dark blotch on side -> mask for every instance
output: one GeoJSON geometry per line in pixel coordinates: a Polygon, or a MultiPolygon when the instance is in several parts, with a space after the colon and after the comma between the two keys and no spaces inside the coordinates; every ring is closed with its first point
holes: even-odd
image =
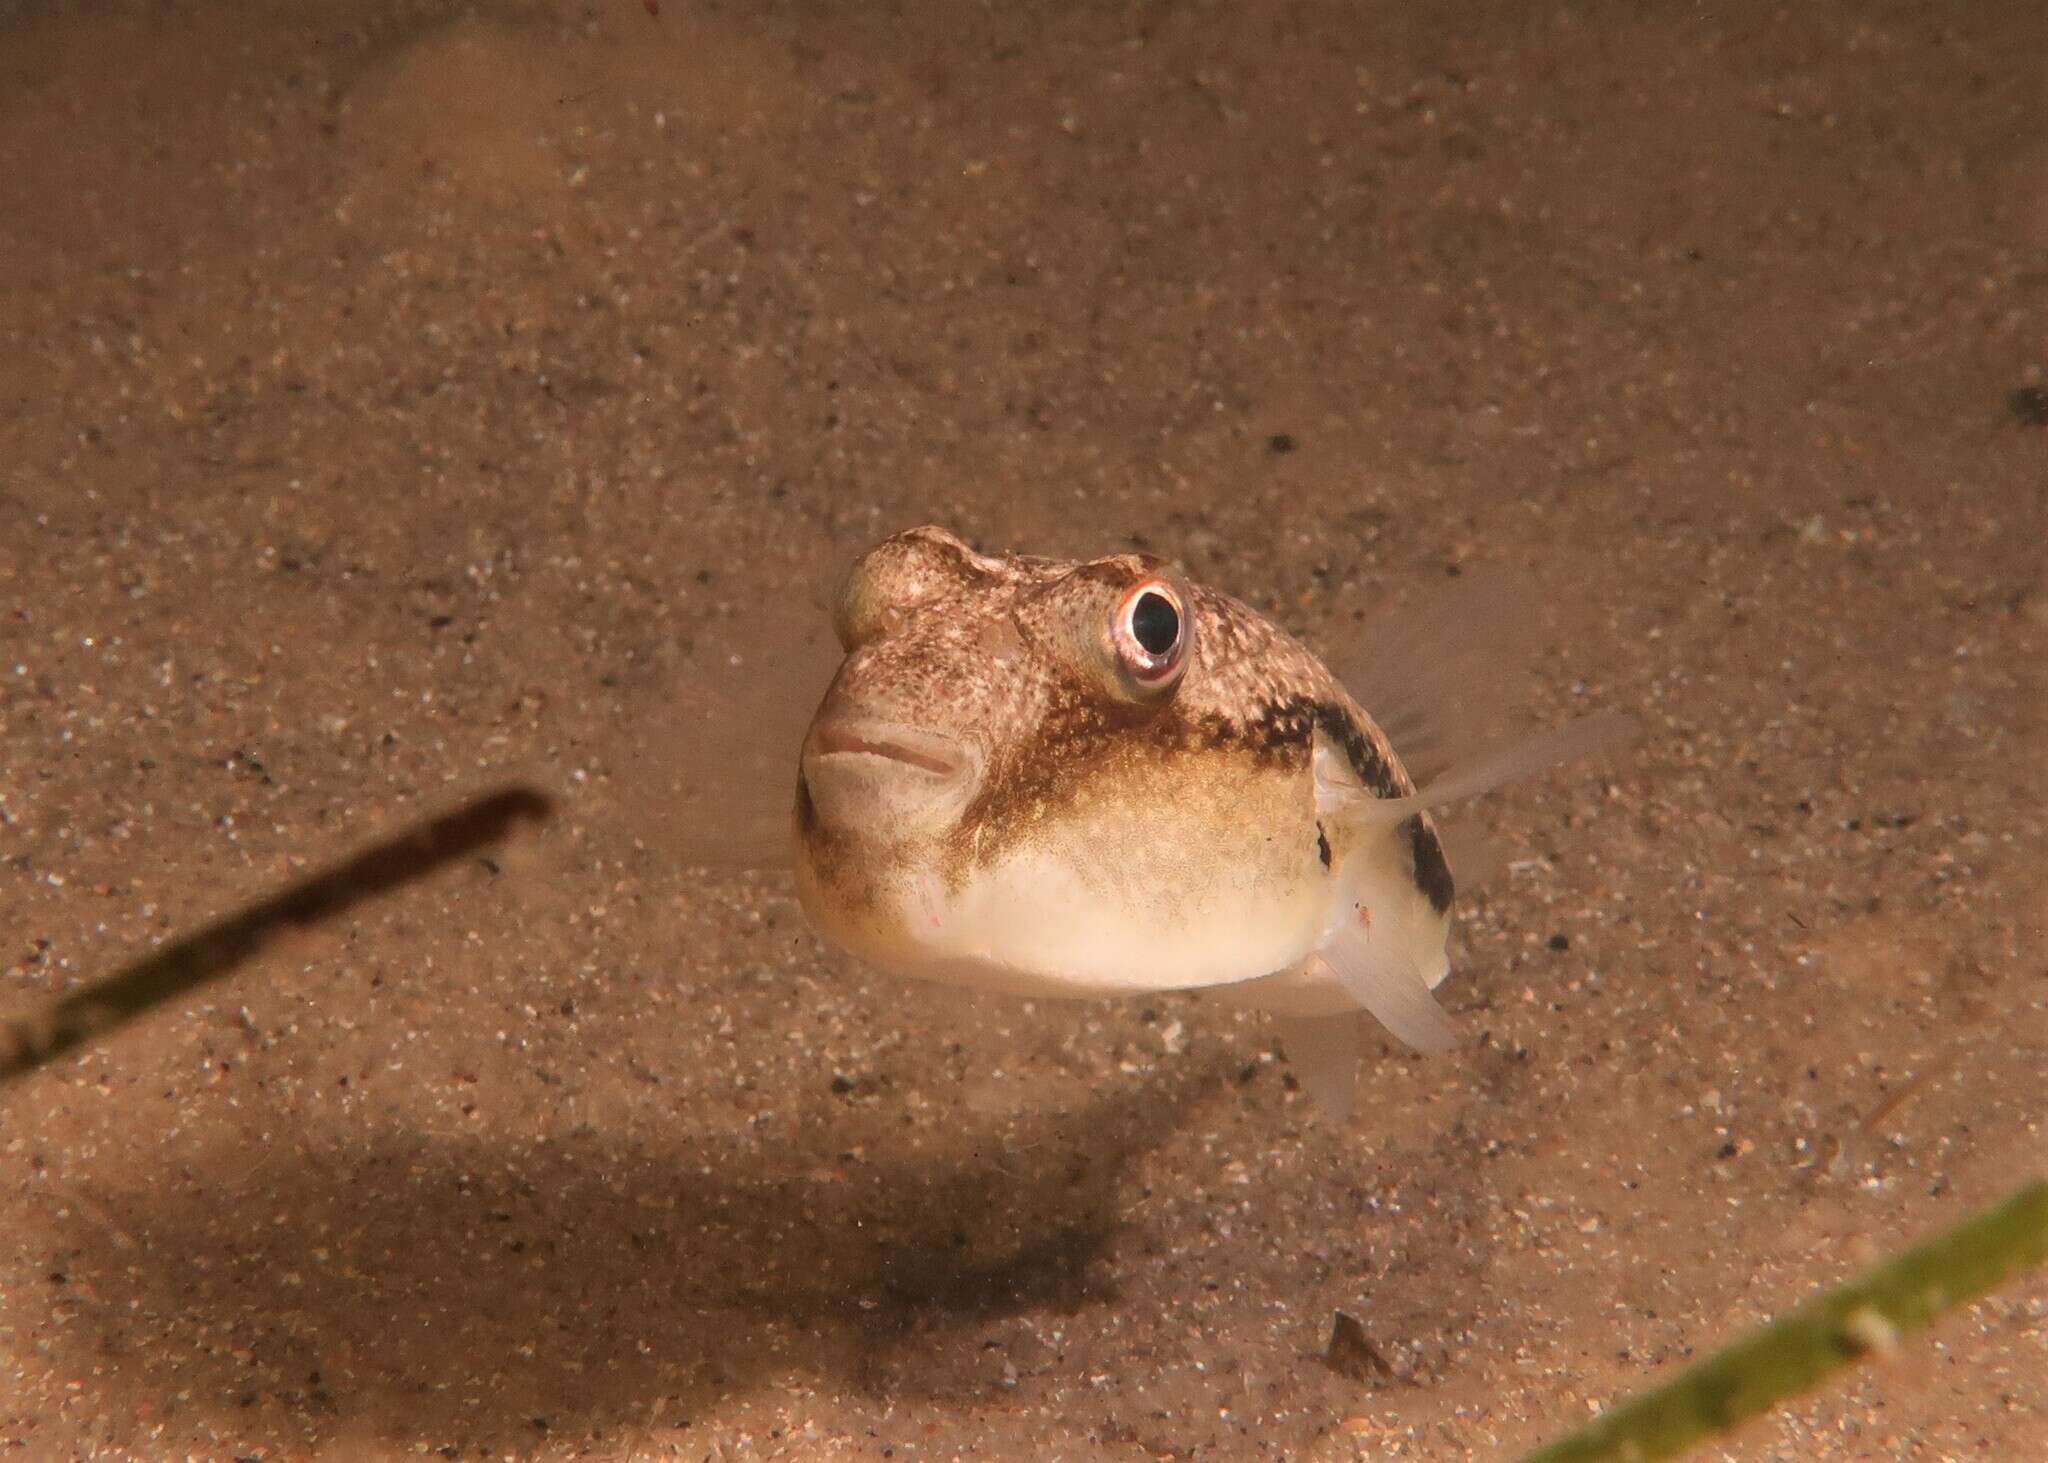
{"type": "Polygon", "coordinates": [[[1416,882],[1437,913],[1442,914],[1449,909],[1455,894],[1455,882],[1437,832],[1428,819],[1418,814],[1406,823],[1414,856],[1416,882]]]}
{"type": "MultiPolygon", "coordinates": [[[[1188,749],[1249,751],[1257,766],[1306,766],[1314,731],[1321,730],[1343,748],[1347,760],[1361,784],[1378,797],[1402,797],[1414,790],[1342,703],[1295,695],[1264,703],[1248,718],[1188,714],[1177,701],[1158,706],[1105,703],[1085,685],[1063,686],[1035,736],[997,768],[964,815],[954,839],[953,860],[962,867],[970,857],[985,860],[1019,831],[1015,810],[1032,807],[1058,808],[1084,796],[1089,774],[1119,743],[1135,741],[1157,755],[1188,749]]],[[[1435,828],[1426,816],[1416,815],[1402,825],[1412,847],[1416,883],[1438,913],[1447,911],[1454,896],[1454,880],[1435,828]]],[[[1333,855],[1319,826],[1317,853],[1327,868],[1333,855]]]]}
{"type": "Polygon", "coordinates": [[[1362,784],[1378,798],[1392,798],[1406,795],[1413,791],[1343,706],[1332,702],[1299,703],[1301,711],[1312,715],[1314,726],[1343,747],[1347,761],[1362,784]]]}
{"type": "Polygon", "coordinates": [[[1094,776],[1127,755],[1138,754],[1162,763],[1191,752],[1246,751],[1260,768],[1307,766],[1311,721],[1303,714],[1276,723],[1262,716],[1249,722],[1213,714],[1190,713],[1177,699],[1154,705],[1105,700],[1094,688],[1075,681],[1059,686],[1048,710],[1030,738],[999,761],[963,815],[952,839],[954,860],[961,868],[970,859],[986,863],[1027,825],[1023,812],[1054,813],[1089,795],[1094,776]]]}
{"type": "MultiPolygon", "coordinates": [[[[1332,702],[1315,702],[1311,705],[1315,726],[1343,748],[1348,763],[1362,784],[1378,798],[1407,796],[1413,789],[1405,777],[1401,777],[1344,707],[1332,702]]],[[[1428,818],[1419,814],[1403,823],[1412,847],[1416,883],[1439,915],[1448,910],[1455,894],[1455,882],[1436,829],[1428,818]]]]}

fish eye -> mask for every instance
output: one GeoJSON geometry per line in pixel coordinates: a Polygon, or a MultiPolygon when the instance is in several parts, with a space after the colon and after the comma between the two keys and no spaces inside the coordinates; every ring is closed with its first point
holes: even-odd
{"type": "Polygon", "coordinates": [[[1169,583],[1160,579],[1146,579],[1127,591],[1118,603],[1112,623],[1111,637],[1119,667],[1130,687],[1146,696],[1163,694],[1175,684],[1185,667],[1188,638],[1186,616],[1181,594],[1169,583]]]}

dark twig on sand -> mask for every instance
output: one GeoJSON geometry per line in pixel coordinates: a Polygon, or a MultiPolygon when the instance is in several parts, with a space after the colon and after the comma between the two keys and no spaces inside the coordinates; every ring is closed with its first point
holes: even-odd
{"type": "Polygon", "coordinates": [[[41,1067],[73,1048],[252,960],[281,934],[335,918],[366,901],[424,877],[446,865],[501,842],[521,823],[543,821],[552,813],[549,798],[534,789],[514,786],[491,793],[451,812],[429,820],[166,946],[23,1019],[0,1021],[0,1082],[41,1067]]]}

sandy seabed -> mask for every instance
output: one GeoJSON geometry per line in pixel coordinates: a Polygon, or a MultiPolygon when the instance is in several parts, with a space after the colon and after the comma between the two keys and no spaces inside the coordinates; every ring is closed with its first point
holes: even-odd
{"type": "MultiPolygon", "coordinates": [[[[2048,10],[2035,3],[1384,6],[1346,3],[445,5],[317,3],[0,5],[0,1003],[15,1013],[424,812],[514,776],[540,779],[565,807],[522,859],[464,866],[0,1092],[0,1451],[26,1458],[1490,1459],[1549,1435],[2048,1165],[2048,874],[2042,863],[2048,772],[2048,10]],[[1506,872],[1467,900],[1449,1002],[1470,1040],[1438,1061],[1376,1043],[1351,1125],[1325,1123],[1289,1080],[1265,1021],[1180,997],[1108,1006],[976,1002],[875,977],[811,938],[782,876],[680,867],[647,752],[731,657],[780,669],[845,557],[884,532],[932,519],[992,548],[1166,553],[1335,653],[1372,611],[1474,567],[1521,571],[1555,613],[1532,716],[1622,705],[1646,727],[1628,753],[1519,786],[1479,810],[1506,872]],[[1380,1365],[1333,1371],[1320,1355],[1337,1310],[1357,1317],[1380,1365]]],[[[1706,1455],[1821,1462],[2048,1458],[2048,1288],[2036,1277],[1706,1455]]]]}

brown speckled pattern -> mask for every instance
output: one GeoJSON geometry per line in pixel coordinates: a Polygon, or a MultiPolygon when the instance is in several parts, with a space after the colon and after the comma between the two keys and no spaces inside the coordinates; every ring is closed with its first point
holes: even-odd
{"type": "MultiPolygon", "coordinates": [[[[1262,6],[493,4],[35,4],[0,5],[0,1012],[14,1018],[504,776],[535,777],[564,799],[559,821],[501,861],[448,871],[0,1094],[0,1459],[648,1463],[659,1460],[1427,1463],[1516,1458],[1838,1280],[1991,1202],[2048,1159],[2048,429],[2013,419],[2007,394],[2048,383],[2048,6],[2036,4],[1461,7],[1262,6]],[[665,802],[712,680],[768,678],[854,551],[927,520],[987,543],[1088,557],[1140,534],[1341,662],[1392,604],[1428,599],[1456,566],[1525,572],[1555,618],[1508,697],[1538,723],[1619,705],[1650,732],[1631,753],[1512,785],[1474,809],[1503,877],[1458,862],[1457,1055],[1422,1061],[1370,1036],[1352,1124],[1322,1119],[1268,1014],[1177,993],[1092,1003],[990,999],[878,972],[811,937],[784,876],[695,867],[740,796],[665,802]],[[1336,1312],[1355,1317],[1392,1375],[1323,1364],[1336,1312]]],[[[2048,1269],[2037,1269],[1707,1450],[1743,1463],[2048,1460],[2048,1269]]],[[[839,655],[787,710],[739,725],[773,750],[761,810],[788,815],[795,746],[839,655]]]]}
{"type": "MultiPolygon", "coordinates": [[[[1135,822],[1154,798],[1199,799],[1213,784],[1220,793],[1252,772],[1308,775],[1317,732],[1339,745],[1360,782],[1377,796],[1403,796],[1416,790],[1381,731],[1310,651],[1249,607],[1224,593],[1177,579],[1164,561],[1124,553],[1086,561],[979,554],[942,528],[923,527],[889,538],[866,554],[848,578],[841,618],[870,634],[850,652],[820,714],[856,707],[860,713],[954,735],[976,748],[986,772],[957,826],[930,854],[948,888],[1035,834],[1079,802],[1127,804],[1135,822]],[[1123,593],[1151,575],[1175,578],[1185,600],[1190,663],[1173,692],[1153,701],[1133,701],[1112,691],[1093,650],[1123,593]]],[[[812,823],[799,823],[811,862],[852,902],[864,902],[864,885],[924,852],[812,823]]],[[[1435,829],[1423,816],[1411,822],[1418,882],[1438,910],[1448,907],[1453,886],[1435,829]]],[[[1312,842],[1319,831],[1307,820],[1295,833],[1312,842]]]]}

